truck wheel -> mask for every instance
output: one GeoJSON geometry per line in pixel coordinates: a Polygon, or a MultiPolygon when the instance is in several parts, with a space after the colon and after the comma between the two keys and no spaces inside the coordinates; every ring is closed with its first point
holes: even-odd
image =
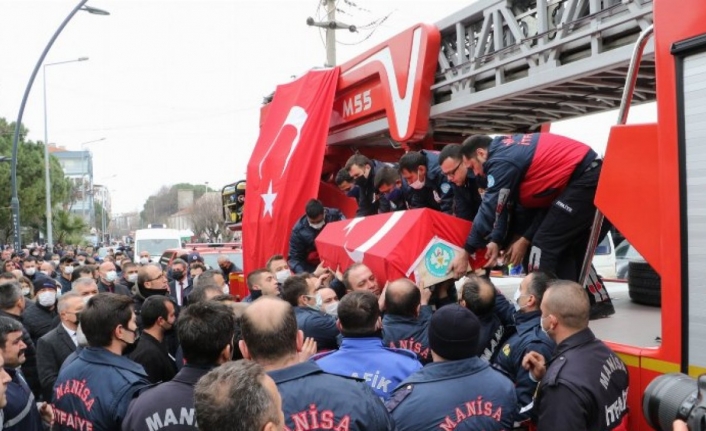
{"type": "Polygon", "coordinates": [[[657,306],[661,306],[661,278],[646,261],[637,260],[633,260],[628,263],[629,267],[628,272],[628,285],[629,295],[632,301],[644,305],[657,306]]]}

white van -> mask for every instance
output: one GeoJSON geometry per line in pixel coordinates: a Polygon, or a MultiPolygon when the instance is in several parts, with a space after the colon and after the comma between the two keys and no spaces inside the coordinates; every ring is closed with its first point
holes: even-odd
{"type": "Polygon", "coordinates": [[[609,279],[616,279],[616,259],[615,246],[610,232],[609,231],[602,241],[597,245],[592,263],[597,272],[601,277],[609,279]]]}
{"type": "Polygon", "coordinates": [[[145,251],[149,252],[151,261],[158,262],[164,251],[175,248],[181,248],[181,241],[180,232],[175,229],[161,228],[156,228],[140,229],[135,231],[134,244],[134,255],[137,262],[139,260],[140,252],[145,251]]]}

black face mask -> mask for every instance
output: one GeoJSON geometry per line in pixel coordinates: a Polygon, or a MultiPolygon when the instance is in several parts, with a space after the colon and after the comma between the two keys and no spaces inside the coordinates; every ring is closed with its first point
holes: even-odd
{"type": "Polygon", "coordinates": [[[368,179],[361,175],[355,180],[355,184],[362,187],[363,186],[366,184],[367,180],[368,179]]]}
{"type": "Polygon", "coordinates": [[[172,277],[176,280],[180,280],[183,278],[184,274],[184,272],[182,271],[172,271],[172,277]]]}
{"type": "Polygon", "coordinates": [[[158,295],[162,295],[166,296],[169,292],[169,288],[157,290],[155,289],[149,289],[138,285],[138,289],[140,293],[144,298],[149,298],[147,297],[158,295]]]}

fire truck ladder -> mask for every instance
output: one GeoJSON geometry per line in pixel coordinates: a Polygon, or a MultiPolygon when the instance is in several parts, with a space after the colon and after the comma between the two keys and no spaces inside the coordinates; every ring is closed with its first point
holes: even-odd
{"type": "MultiPolygon", "coordinates": [[[[465,135],[522,132],[536,130],[543,124],[618,108],[634,45],[640,33],[652,25],[652,0],[480,0],[436,24],[442,36],[431,110],[432,127],[436,137],[465,135]]],[[[654,47],[651,43],[646,49],[634,89],[634,103],[654,101],[656,96],[655,85],[654,47]]]]}

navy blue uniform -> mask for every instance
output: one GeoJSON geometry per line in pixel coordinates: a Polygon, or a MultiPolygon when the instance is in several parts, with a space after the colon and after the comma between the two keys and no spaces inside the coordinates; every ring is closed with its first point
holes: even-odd
{"type": "Polygon", "coordinates": [[[309,361],[282,369],[267,372],[275,382],[282,397],[286,428],[290,430],[309,429],[340,429],[364,431],[384,431],[395,430],[395,425],[382,402],[365,382],[326,373],[314,362],[309,361]]]}
{"type": "Polygon", "coordinates": [[[332,317],[310,308],[304,307],[294,307],[295,314],[298,328],[303,332],[305,337],[312,337],[316,341],[318,350],[332,350],[338,347],[337,337],[341,334],[336,326],[336,320],[332,317]]]}
{"type": "Polygon", "coordinates": [[[367,178],[361,176],[356,183],[359,190],[357,198],[358,206],[355,216],[360,217],[378,214],[380,212],[389,212],[390,205],[386,198],[379,196],[377,191],[374,186],[374,178],[376,172],[386,166],[394,167],[394,165],[375,160],[372,160],[371,170],[367,178]]]}
{"type": "MultiPolygon", "coordinates": [[[[288,262],[292,272],[295,273],[309,272],[313,273],[317,267],[311,263],[309,258],[312,253],[316,251],[315,240],[321,231],[313,228],[309,225],[307,216],[304,214],[294,226],[290,237],[288,262]]],[[[339,210],[331,208],[324,208],[324,219],[326,223],[329,223],[346,219],[339,210]]]]}
{"type": "Polygon", "coordinates": [[[514,388],[511,381],[480,358],[474,357],[468,359],[427,364],[428,365],[402,382],[386,405],[391,413],[399,431],[438,430],[477,431],[510,430],[513,424],[513,413],[516,401],[514,388]]]}
{"type": "Polygon", "coordinates": [[[358,338],[344,337],[339,350],[322,354],[313,358],[320,367],[326,372],[343,376],[364,379],[382,400],[387,400],[398,384],[413,373],[422,368],[422,364],[416,359],[416,355],[412,352],[404,349],[385,348],[380,337],[358,338]]]}
{"type": "Polygon", "coordinates": [[[418,190],[412,189],[410,192],[412,196],[410,205],[410,209],[419,208],[431,208],[448,214],[453,216],[453,190],[451,184],[441,170],[438,160],[438,152],[432,152],[423,150],[419,152],[426,157],[426,166],[427,172],[423,187],[418,190]]]}
{"type": "Polygon", "coordinates": [[[480,351],[478,356],[492,363],[499,350],[500,346],[502,346],[509,337],[515,333],[514,308],[500,291],[496,289],[495,302],[493,312],[485,315],[481,315],[477,316],[481,324],[481,332],[479,342],[480,351]]]}
{"type": "Polygon", "coordinates": [[[381,201],[380,213],[388,212],[406,210],[412,208],[413,198],[413,193],[414,191],[402,177],[401,180],[401,186],[392,190],[388,193],[384,194],[385,201],[385,205],[383,206],[381,201]]]}
{"type": "Polygon", "coordinates": [[[627,401],[629,378],[626,366],[618,356],[601,341],[596,338],[590,329],[586,328],[564,340],[558,346],[540,385],[535,406],[539,410],[538,431],[547,431],[560,429],[582,431],[627,430],[627,401]]]}
{"type": "Polygon", "coordinates": [[[457,217],[469,221],[473,221],[480,207],[482,200],[479,190],[479,184],[472,170],[468,168],[466,179],[462,186],[458,186],[454,183],[451,183],[453,190],[453,214],[457,217]]]}
{"type": "Polygon", "coordinates": [[[43,431],[43,426],[41,416],[37,407],[34,396],[32,392],[19,369],[5,368],[5,371],[10,375],[11,379],[7,386],[6,392],[7,404],[2,410],[4,418],[3,430],[16,431],[43,431]]]}
{"type": "Polygon", "coordinates": [[[130,403],[126,416],[122,424],[122,431],[152,431],[156,430],[171,431],[197,431],[197,427],[194,403],[194,386],[201,377],[209,372],[211,368],[204,368],[185,365],[171,381],[163,383],[147,390],[130,403]]]}
{"type": "Polygon", "coordinates": [[[126,413],[129,403],[138,391],[150,385],[142,366],[125,357],[114,354],[103,348],[85,347],[75,360],[61,370],[55,384],[52,402],[54,407],[55,422],[54,430],[61,431],[94,429],[104,431],[118,431],[126,413]]]}
{"type": "Polygon", "coordinates": [[[420,312],[418,317],[411,317],[394,315],[388,313],[384,315],[382,332],[384,344],[390,347],[410,350],[415,353],[422,364],[432,362],[428,338],[428,330],[432,315],[432,310],[430,306],[425,305],[420,307],[420,312]]]}
{"type": "Polygon", "coordinates": [[[525,355],[531,351],[541,354],[545,359],[545,363],[549,362],[556,345],[540,328],[541,311],[533,311],[529,312],[519,312],[515,314],[516,326],[517,333],[511,336],[496,355],[494,363],[510,377],[515,383],[518,404],[514,421],[519,422],[529,419],[532,409],[533,398],[537,387],[537,382],[531,379],[528,371],[522,367],[522,361],[525,355]]]}

